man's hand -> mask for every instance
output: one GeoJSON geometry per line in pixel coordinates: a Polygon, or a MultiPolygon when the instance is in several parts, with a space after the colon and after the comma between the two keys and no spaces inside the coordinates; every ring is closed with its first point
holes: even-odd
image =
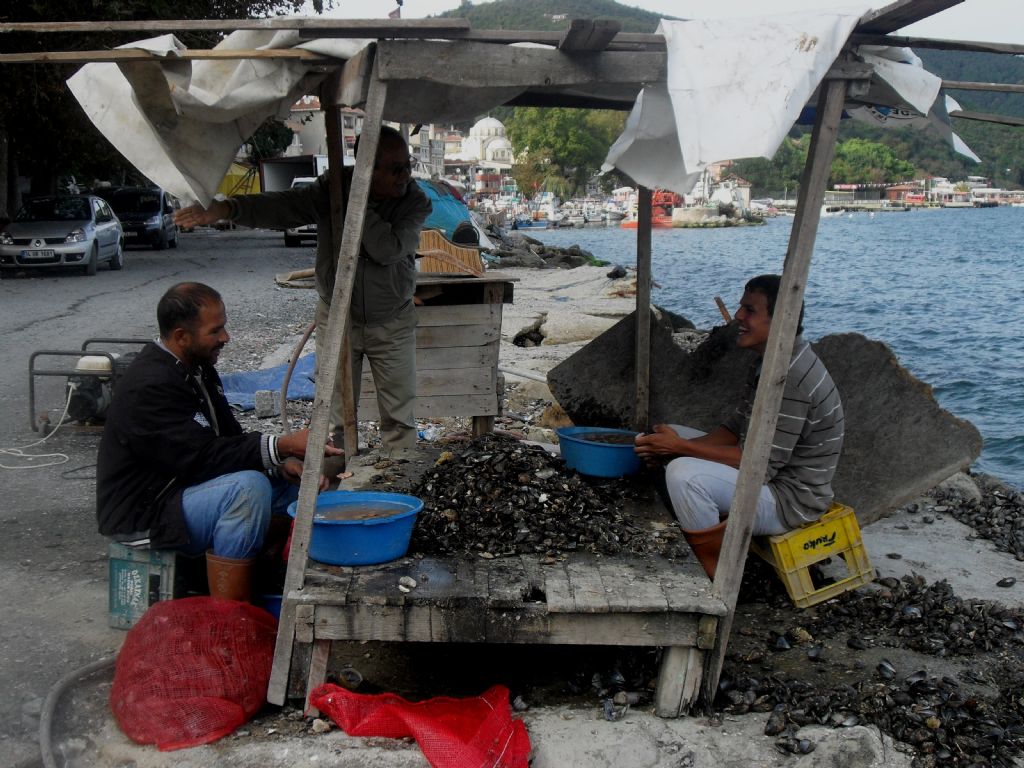
{"type": "MultiPolygon", "coordinates": [[[[298,486],[300,483],[304,466],[302,462],[294,458],[287,458],[279,467],[282,478],[291,484],[298,486]]],[[[318,490],[322,492],[329,487],[329,479],[321,473],[318,484],[318,490]]]]}
{"type": "Polygon", "coordinates": [[[194,204],[177,211],[174,216],[174,221],[178,226],[187,228],[211,225],[220,220],[228,218],[231,211],[230,205],[225,201],[215,201],[211,203],[209,208],[205,209],[198,204],[194,204]]]}
{"type": "Polygon", "coordinates": [[[664,459],[684,455],[684,448],[686,441],[682,438],[670,427],[664,424],[654,425],[654,433],[638,435],[635,441],[635,451],[642,459],[649,461],[659,458],[664,459]]]}
{"type": "MultiPolygon", "coordinates": [[[[306,453],[309,430],[303,429],[279,437],[277,443],[278,452],[286,457],[293,457],[304,460],[306,453]]],[[[329,444],[324,447],[324,456],[335,456],[344,454],[343,450],[329,444]]]]}

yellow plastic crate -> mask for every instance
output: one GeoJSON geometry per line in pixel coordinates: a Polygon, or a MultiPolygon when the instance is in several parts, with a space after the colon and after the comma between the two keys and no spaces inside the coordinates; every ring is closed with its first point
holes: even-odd
{"type": "Polygon", "coordinates": [[[858,522],[851,507],[835,502],[819,520],[782,535],[767,537],[755,537],[751,542],[751,549],[772,566],[784,584],[789,595],[797,607],[808,607],[872,581],[876,576],[862,541],[858,522]],[[826,558],[841,556],[846,564],[848,572],[847,576],[821,588],[814,588],[808,567],[826,558]]]}

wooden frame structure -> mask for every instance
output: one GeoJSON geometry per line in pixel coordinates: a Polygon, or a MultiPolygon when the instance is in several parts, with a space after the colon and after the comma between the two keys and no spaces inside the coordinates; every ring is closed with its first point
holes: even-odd
{"type": "MultiPolygon", "coordinates": [[[[338,68],[332,60],[304,51],[191,51],[181,58],[294,58],[333,70],[320,95],[327,114],[333,205],[339,219],[343,208],[338,117],[341,106],[364,108],[365,121],[343,229],[335,245],[339,258],[323,360],[312,413],[310,442],[326,443],[330,400],[337,372],[351,369],[340,363],[375,150],[395,92],[411,81],[425,94],[417,121],[430,121],[428,99],[442,88],[457,88],[468,94],[482,87],[508,89],[501,104],[629,109],[642,85],[666,80],[666,50],[661,36],[622,33],[614,23],[576,20],[564,33],[472,30],[464,20],[388,21],[339,21],[312,19],[270,19],[266,20],[32,24],[0,24],[0,33],[14,31],[50,32],[67,31],[299,29],[303,37],[372,37],[380,40],[338,68]],[[547,43],[548,49],[509,47],[512,42],[547,43]]],[[[674,644],[672,622],[640,639],[642,643],[667,645],[655,700],[658,713],[666,717],[685,713],[700,697],[710,706],[721,671],[755,514],[756,498],[765,473],[812,254],[820,212],[844,102],[861,94],[871,71],[844,52],[818,88],[816,121],[783,270],[781,286],[722,550],[722,559],[708,597],[686,607],[714,621],[697,621],[694,636],[674,644]]],[[[314,452],[306,458],[268,698],[279,705],[285,701],[294,642],[312,643],[309,682],[322,681],[331,637],[353,637],[338,630],[341,622],[364,621],[387,639],[454,640],[433,630],[430,610],[404,614],[419,616],[411,634],[386,628],[393,617],[354,606],[322,583],[308,582],[308,551],[322,458],[314,452]],[[321,621],[314,607],[334,605],[321,621]]],[[[1016,54],[1024,53],[1021,46],[890,37],[889,33],[955,5],[964,0],[900,0],[863,18],[847,44],[911,45],[1016,54]]],[[[125,67],[155,59],[143,51],[119,50],[64,53],[0,54],[0,62],[64,63],[110,61],[125,67]]],[[[637,318],[650,316],[651,192],[641,188],[639,208],[637,318]]],[[[575,571],[580,590],[559,584],[550,594],[581,614],[613,610],[608,598],[597,600],[600,582],[591,572],[575,571]]],[[[645,429],[649,412],[650,322],[637,322],[635,426],[645,429]]],[[[530,631],[553,632],[551,615],[507,641],[530,642],[530,631]]],[[[946,87],[1018,91],[1021,86],[955,82],[946,87]]],[[[355,454],[355,412],[346,413],[345,448],[355,454]]],[[[350,576],[346,589],[373,589],[375,575],[350,576]]],[[[525,583],[537,582],[525,560],[518,566],[525,583]]],[[[463,580],[470,585],[479,581],[469,569],[463,580]]],[[[578,639],[578,627],[563,631],[578,639]]],[[[382,595],[379,605],[386,609],[390,600],[382,595]]],[[[591,625],[611,626],[604,618],[591,625]]],[[[965,113],[962,118],[991,118],[965,113]]],[[[464,578],[454,572],[448,582],[464,578]]]]}

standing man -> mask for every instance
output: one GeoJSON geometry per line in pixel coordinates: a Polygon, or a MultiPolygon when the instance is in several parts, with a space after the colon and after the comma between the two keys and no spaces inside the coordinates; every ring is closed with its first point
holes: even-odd
{"type": "MultiPolygon", "coordinates": [[[[353,397],[358,401],[364,354],[369,362],[377,392],[381,434],[385,447],[392,451],[414,447],[418,435],[413,409],[415,394],[415,338],[416,316],[413,300],[416,281],[415,257],[422,225],[431,211],[430,201],[411,177],[412,166],[407,145],[399,131],[383,125],[374,166],[352,296],[349,331],[352,354],[353,397]]],[[[333,246],[328,178],[324,173],[311,185],[286,191],[240,196],[213,202],[207,210],[195,204],[178,212],[175,218],[180,226],[208,225],[225,218],[245,225],[284,229],[314,223],[318,226],[315,272],[319,300],[316,315],[317,361],[325,358],[326,330],[338,259],[333,246]]],[[[343,426],[341,381],[338,377],[332,398],[330,429],[335,433],[343,426]]],[[[351,168],[343,168],[346,207],[352,175],[351,168]]]]}
{"type": "MultiPolygon", "coordinates": [[[[121,378],[108,413],[97,459],[97,514],[100,534],[122,538],[148,537],[154,548],[174,548],[190,554],[206,553],[211,596],[240,600],[250,599],[254,559],[260,550],[273,513],[284,513],[288,504],[296,498],[308,436],[308,429],[279,437],[255,432],[243,433],[224,395],[215,365],[221,349],[228,341],[225,307],[218,292],[204,284],[191,282],[174,285],[161,298],[156,309],[160,335],[157,341],[146,345],[121,378]]],[[[329,446],[327,455],[340,453],[329,446]]]]}
{"type": "MultiPolygon", "coordinates": [[[[646,460],[667,460],[665,481],[674,512],[687,539],[709,576],[713,579],[729,510],[736,485],[741,457],[781,279],[779,275],[764,275],[748,280],[735,318],[739,326],[738,347],[756,352],[759,358],[751,368],[744,400],[723,424],[710,433],[675,425],[657,425],[653,434],[637,436],[635,451],[646,460]]],[[[753,535],[777,535],[818,519],[827,510],[833,498],[831,483],[842,447],[845,417],[838,392],[825,366],[802,337],[803,308],[801,312],[765,480],[759,496],[753,535]]]]}

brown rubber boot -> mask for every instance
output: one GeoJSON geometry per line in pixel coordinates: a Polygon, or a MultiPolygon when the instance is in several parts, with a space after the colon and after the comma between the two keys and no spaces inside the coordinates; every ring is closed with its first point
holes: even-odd
{"type": "Polygon", "coordinates": [[[211,597],[247,602],[251,599],[254,558],[239,559],[217,556],[211,550],[206,553],[208,585],[211,597]]]}
{"type": "Polygon", "coordinates": [[[685,538],[710,579],[714,579],[722,542],[724,535],[726,523],[723,521],[717,525],[704,529],[683,531],[685,538]]]}

